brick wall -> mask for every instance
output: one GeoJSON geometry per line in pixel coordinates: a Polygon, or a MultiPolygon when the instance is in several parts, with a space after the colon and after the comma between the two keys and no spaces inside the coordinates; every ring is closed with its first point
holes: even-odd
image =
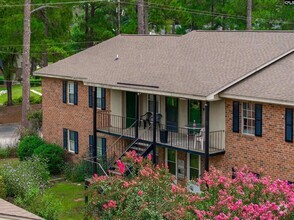
{"type": "MultiPolygon", "coordinates": [[[[78,105],[66,104],[62,102],[62,80],[58,79],[48,78],[43,77],[42,82],[42,87],[43,95],[42,99],[43,119],[43,136],[45,140],[51,143],[55,143],[63,147],[63,128],[66,128],[70,130],[77,131],[79,134],[79,156],[88,155],[89,151],[89,135],[91,135],[93,131],[93,108],[88,108],[88,87],[84,86],[82,82],[78,82],[78,105]]],[[[106,111],[110,111],[110,94],[109,90],[106,90],[106,111]]],[[[117,139],[116,137],[108,137],[107,146],[114,142],[113,141],[117,139]]],[[[99,115],[97,118],[97,124],[99,123],[98,120],[99,115]]],[[[98,132],[97,136],[101,136],[98,132]]],[[[98,112],[102,110],[97,110],[98,112]]]]}
{"type": "Polygon", "coordinates": [[[271,176],[275,178],[279,178],[291,181],[294,181],[294,144],[292,143],[285,142],[285,110],[286,106],[269,104],[263,104],[262,117],[262,137],[258,137],[249,135],[242,134],[241,113],[241,107],[240,110],[240,133],[236,133],[232,132],[232,100],[226,100],[226,154],[211,158],[210,164],[222,169],[225,172],[231,174],[231,170],[233,166],[240,166],[247,164],[250,168],[252,172],[261,173],[260,169],[264,169],[263,174],[271,176]]]}

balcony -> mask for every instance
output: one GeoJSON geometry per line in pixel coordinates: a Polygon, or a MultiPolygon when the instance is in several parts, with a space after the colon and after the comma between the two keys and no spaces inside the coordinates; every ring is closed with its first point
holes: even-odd
{"type": "MultiPolygon", "coordinates": [[[[205,128],[200,126],[198,132],[197,129],[193,130],[183,127],[176,127],[170,128],[170,126],[167,127],[165,124],[158,124],[156,127],[156,145],[160,146],[193,153],[200,155],[205,155],[205,132],[199,132],[201,128],[205,128]],[[167,132],[162,132],[165,130],[167,132]]],[[[120,136],[132,140],[139,138],[139,139],[151,144],[153,141],[153,125],[144,128],[143,123],[138,123],[137,123],[137,119],[114,115],[104,112],[98,112],[97,131],[100,132],[111,135],[120,136]],[[138,130],[136,131],[137,124],[138,124],[138,130]]],[[[209,155],[211,156],[224,153],[225,151],[225,130],[217,130],[215,131],[209,131],[209,155]]]]}

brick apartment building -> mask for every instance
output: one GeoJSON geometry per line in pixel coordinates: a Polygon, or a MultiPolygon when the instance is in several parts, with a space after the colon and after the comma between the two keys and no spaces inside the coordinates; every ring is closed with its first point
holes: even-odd
{"type": "Polygon", "coordinates": [[[233,167],[247,164],[253,172],[260,173],[262,168],[264,174],[294,182],[293,108],[294,104],[293,86],[294,62],[294,32],[229,32],[195,31],[182,36],[150,36],[120,35],[77,54],[35,72],[35,75],[42,76],[43,100],[43,134],[46,141],[57,143],[77,157],[102,156],[113,162],[121,156],[125,150],[134,148],[142,151],[142,156],[152,152],[157,163],[166,163],[179,181],[199,177],[210,164],[230,174],[233,167]]]}

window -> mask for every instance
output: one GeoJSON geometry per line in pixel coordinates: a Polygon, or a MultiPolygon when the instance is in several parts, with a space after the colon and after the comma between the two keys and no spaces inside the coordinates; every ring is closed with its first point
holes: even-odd
{"type": "Polygon", "coordinates": [[[75,152],[75,135],[74,131],[72,131],[68,130],[68,151],[73,152],[75,152]]]}
{"type": "Polygon", "coordinates": [[[242,130],[243,134],[247,134],[254,135],[255,133],[255,105],[252,103],[243,103],[243,107],[242,124],[242,130]]]}
{"type": "Polygon", "coordinates": [[[167,149],[167,163],[169,170],[170,173],[174,175],[176,175],[176,152],[175,150],[167,149]]]}
{"type": "Polygon", "coordinates": [[[69,151],[70,152],[74,152],[72,153],[78,154],[78,132],[70,130],[64,128],[63,131],[63,145],[64,149],[69,151]]]}
{"type": "Polygon", "coordinates": [[[101,88],[97,88],[97,108],[101,109],[102,107],[102,89],[101,88]]]}
{"type": "MultiPolygon", "coordinates": [[[[148,110],[147,111],[151,112],[155,111],[153,110],[154,108],[154,95],[152,95],[148,94],[147,97],[148,110]]],[[[156,96],[156,113],[159,113],[160,111],[159,112],[160,108],[160,96],[156,96]]]]}
{"type": "Polygon", "coordinates": [[[68,104],[74,104],[74,99],[75,93],[74,89],[75,91],[74,86],[75,88],[74,82],[68,82],[68,104]]]}
{"type": "Polygon", "coordinates": [[[200,160],[198,155],[196,155],[190,154],[190,180],[199,178],[200,174],[200,160]]]}
{"type": "Polygon", "coordinates": [[[97,157],[99,157],[103,156],[104,152],[103,154],[103,149],[102,144],[103,146],[102,139],[103,138],[97,137],[97,157]]]}
{"type": "MultiPolygon", "coordinates": [[[[97,98],[96,96],[97,104],[97,108],[104,110],[105,110],[106,104],[105,102],[106,90],[105,88],[101,88],[97,87],[97,98]]],[[[89,107],[91,107],[92,108],[94,104],[93,102],[93,98],[94,88],[96,87],[89,86],[88,91],[88,99],[89,107]]]]}

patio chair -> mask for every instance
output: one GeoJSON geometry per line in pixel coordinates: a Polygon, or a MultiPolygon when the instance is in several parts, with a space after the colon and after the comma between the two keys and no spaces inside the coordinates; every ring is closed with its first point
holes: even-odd
{"type": "MultiPolygon", "coordinates": [[[[160,130],[161,121],[162,117],[162,114],[160,113],[156,113],[156,123],[158,126],[160,130]]],[[[150,118],[150,122],[153,123],[153,114],[150,118]]]]}
{"type": "Polygon", "coordinates": [[[152,125],[151,124],[151,122],[150,118],[152,117],[152,113],[148,111],[149,112],[147,112],[143,115],[140,116],[140,125],[141,127],[141,123],[143,120],[144,130],[146,127],[146,125],[148,121],[148,126],[152,125]]]}
{"type": "MultiPolygon", "coordinates": [[[[195,135],[195,138],[196,140],[194,144],[196,145],[196,142],[200,142],[201,149],[203,150],[204,148],[205,132],[205,128],[201,128],[199,134],[195,135]]],[[[194,148],[196,147],[195,145],[194,148]]]]}

